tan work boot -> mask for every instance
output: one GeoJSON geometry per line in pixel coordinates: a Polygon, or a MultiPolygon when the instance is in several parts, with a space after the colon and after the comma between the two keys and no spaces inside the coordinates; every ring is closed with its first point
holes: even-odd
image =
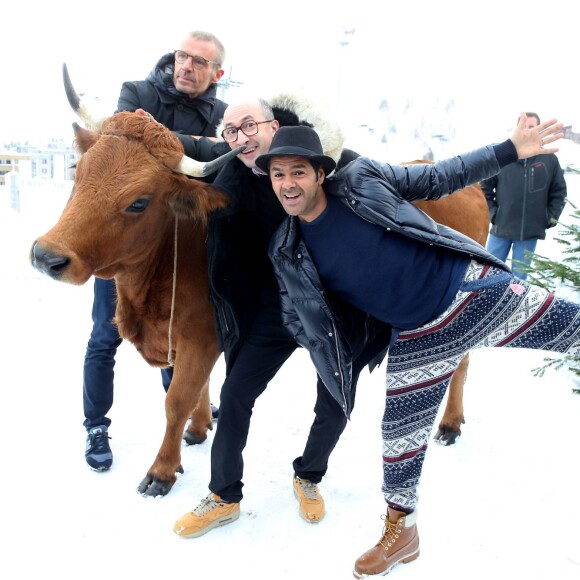
{"type": "Polygon", "coordinates": [[[186,514],[174,523],[173,531],[180,536],[186,538],[193,538],[198,537],[208,532],[214,528],[230,523],[238,519],[240,514],[240,503],[230,503],[222,502],[220,497],[211,492],[194,510],[186,514]]]}
{"type": "Polygon", "coordinates": [[[356,579],[386,575],[397,563],[407,563],[416,559],[419,555],[419,539],[416,524],[416,512],[409,514],[397,511],[389,507],[385,519],[385,525],[382,536],[376,546],[365,553],[356,561],[353,573],[356,579]]]}
{"type": "Polygon", "coordinates": [[[317,484],[313,483],[308,480],[299,478],[298,476],[294,476],[293,482],[294,494],[299,502],[299,512],[302,518],[309,523],[317,523],[325,516],[325,506],[324,501],[318,489],[317,484]]]}

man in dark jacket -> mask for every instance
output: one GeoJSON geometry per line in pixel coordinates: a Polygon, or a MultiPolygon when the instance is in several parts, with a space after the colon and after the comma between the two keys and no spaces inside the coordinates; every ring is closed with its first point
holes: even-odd
{"type": "Polygon", "coordinates": [[[340,331],[341,316],[326,299],[329,290],[339,295],[343,300],[393,329],[387,368],[387,395],[382,425],[383,453],[383,493],[388,508],[381,540],[354,563],[355,578],[376,577],[387,574],[392,567],[418,558],[419,540],[416,523],[417,489],[432,427],[454,370],[469,350],[482,347],[520,347],[567,353],[580,353],[580,304],[569,302],[513,276],[508,267],[468,237],[434,222],[410,202],[420,199],[435,200],[499,172],[501,168],[523,157],[558,151],[542,147],[560,138],[562,125],[551,121],[526,130],[524,113],[510,140],[434,164],[391,166],[360,157],[326,180],[335,162],[324,154],[316,132],[307,127],[282,127],[275,136],[270,151],[256,160],[256,166],[269,173],[275,194],[289,216],[272,238],[269,252],[279,284],[284,322],[296,341],[308,350],[326,387],[336,400],[347,405],[353,364],[348,345],[340,331]]]}
{"type": "MultiPolygon", "coordinates": [[[[283,325],[278,289],[267,250],[272,235],[285,217],[285,212],[272,194],[270,181],[265,173],[255,167],[257,156],[267,152],[280,123],[300,122],[286,109],[278,110],[278,120],[268,102],[255,99],[229,106],[224,116],[222,137],[232,148],[244,144],[245,150],[220,171],[213,183],[229,194],[229,208],[220,214],[211,216],[208,230],[208,262],[211,300],[216,313],[218,333],[226,364],[226,378],[220,390],[220,416],[212,444],[210,493],[199,505],[176,522],[173,530],[182,537],[193,538],[238,519],[242,500],[243,452],[247,440],[253,408],[257,398],[298,346],[283,325]]],[[[298,501],[300,516],[309,523],[318,523],[325,516],[325,505],[317,485],[326,473],[329,457],[346,425],[348,415],[346,406],[337,402],[318,378],[314,420],[303,454],[293,461],[293,488],[298,501]]],[[[354,385],[362,368],[374,360],[378,361],[388,344],[389,330],[374,324],[369,317],[352,309],[342,329],[353,357],[352,381],[354,385]]],[[[337,300],[333,303],[335,308],[345,307],[337,300]]]]}
{"type": "MultiPolygon", "coordinates": [[[[521,159],[503,168],[499,174],[481,183],[488,204],[492,226],[486,249],[501,260],[506,261],[511,249],[512,257],[511,263],[514,274],[523,279],[527,278],[526,266],[530,266],[538,240],[545,239],[547,229],[556,225],[566,203],[567,191],[566,182],[557,157],[554,153],[521,159]]],[[[540,124],[539,116],[535,113],[527,112],[526,128],[530,129],[540,124]]]]}
{"type": "MultiPolygon", "coordinates": [[[[216,83],[224,73],[222,66],[225,56],[225,50],[221,42],[211,33],[195,30],[187,36],[176,51],[165,55],[160,59],[146,80],[123,83],[119,98],[116,112],[143,109],[159,122],[177,133],[182,141],[192,140],[189,136],[214,136],[227,105],[216,97],[216,83]]],[[[88,466],[97,471],[106,471],[112,466],[113,457],[109,442],[108,430],[111,420],[106,416],[112,406],[115,354],[122,340],[112,320],[115,313],[115,281],[95,278],[93,307],[92,312],[93,328],[88,342],[84,364],[83,401],[85,419],[84,425],[88,432],[85,456],[88,466]]],[[[169,389],[173,368],[162,369],[162,380],[165,390],[169,389]]],[[[217,415],[217,409],[212,408],[213,415],[217,415]]]]}

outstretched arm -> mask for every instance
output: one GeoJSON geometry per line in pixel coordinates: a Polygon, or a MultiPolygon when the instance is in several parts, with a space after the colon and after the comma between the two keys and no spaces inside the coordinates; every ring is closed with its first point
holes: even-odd
{"type": "Polygon", "coordinates": [[[525,128],[527,118],[525,113],[520,113],[519,120],[511,139],[516,149],[519,160],[541,154],[555,153],[560,149],[556,148],[546,148],[546,145],[550,144],[563,137],[563,123],[558,123],[555,118],[529,129],[525,128]]]}

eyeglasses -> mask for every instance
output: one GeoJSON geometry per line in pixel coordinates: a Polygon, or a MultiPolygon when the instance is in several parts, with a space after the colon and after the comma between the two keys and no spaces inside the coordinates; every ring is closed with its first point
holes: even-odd
{"type": "Polygon", "coordinates": [[[247,120],[238,127],[229,127],[223,130],[221,134],[222,137],[226,143],[232,143],[238,139],[238,131],[242,131],[243,135],[250,136],[257,134],[259,129],[260,124],[266,123],[274,121],[274,118],[269,120],[261,121],[247,120]]]}
{"type": "Polygon", "coordinates": [[[182,64],[186,62],[188,58],[192,58],[192,65],[194,69],[201,70],[207,67],[208,64],[213,64],[217,66],[221,66],[220,63],[215,62],[207,59],[201,56],[195,55],[191,55],[181,50],[175,50],[174,54],[176,62],[182,64]]]}

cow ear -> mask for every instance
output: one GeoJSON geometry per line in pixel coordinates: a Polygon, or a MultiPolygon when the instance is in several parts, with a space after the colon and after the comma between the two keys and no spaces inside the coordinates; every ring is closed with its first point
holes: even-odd
{"type": "Polygon", "coordinates": [[[223,192],[206,183],[183,176],[183,181],[180,180],[180,186],[172,197],[169,203],[171,208],[178,217],[183,218],[195,219],[205,224],[210,213],[225,208],[228,204],[228,198],[223,192]]]}
{"type": "Polygon", "coordinates": [[[81,153],[85,153],[89,148],[93,146],[98,139],[98,135],[96,132],[80,127],[77,123],[73,123],[73,127],[75,135],[75,142],[77,146],[81,153]]]}

